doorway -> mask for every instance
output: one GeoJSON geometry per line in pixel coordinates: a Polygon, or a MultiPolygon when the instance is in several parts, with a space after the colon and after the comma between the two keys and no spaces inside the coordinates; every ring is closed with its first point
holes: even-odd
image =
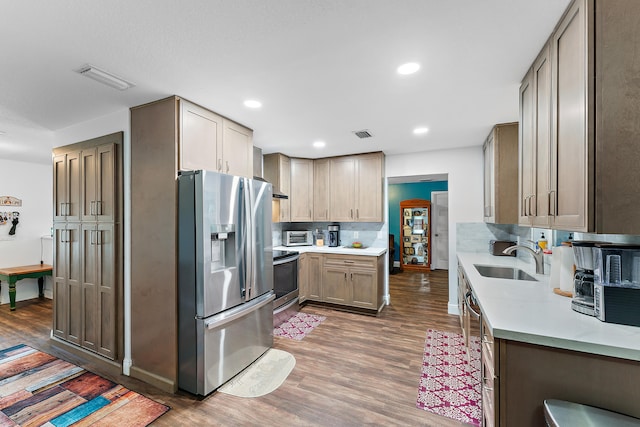
{"type": "Polygon", "coordinates": [[[431,246],[432,253],[431,262],[431,269],[448,269],[449,261],[449,236],[448,213],[448,191],[435,191],[431,193],[431,207],[432,211],[431,246]]]}
{"type": "MultiPolygon", "coordinates": [[[[441,207],[438,220],[444,224],[438,224],[438,237],[440,247],[432,246],[435,242],[434,238],[435,230],[431,229],[432,255],[431,268],[448,269],[448,197],[442,195],[448,195],[448,174],[435,174],[413,176],[389,177],[387,193],[388,205],[388,224],[389,234],[394,235],[394,267],[400,268],[400,257],[402,253],[400,234],[400,201],[410,199],[425,199],[431,201],[432,193],[439,197],[438,202],[441,207]],[[440,260],[435,262],[436,253],[440,253],[440,260]],[[442,237],[446,238],[444,242],[442,237]]],[[[431,221],[435,227],[436,216],[434,216],[431,221]]],[[[431,215],[437,215],[434,211],[431,215]]]]}

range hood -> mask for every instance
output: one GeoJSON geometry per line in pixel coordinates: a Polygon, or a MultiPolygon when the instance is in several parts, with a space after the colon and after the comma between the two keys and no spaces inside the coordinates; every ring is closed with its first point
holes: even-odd
{"type": "MultiPolygon", "coordinates": [[[[272,185],[273,189],[273,198],[276,199],[288,199],[288,196],[280,191],[272,185]]],[[[256,180],[263,182],[269,183],[268,181],[263,178],[258,176],[254,176],[253,179],[256,180]]]]}

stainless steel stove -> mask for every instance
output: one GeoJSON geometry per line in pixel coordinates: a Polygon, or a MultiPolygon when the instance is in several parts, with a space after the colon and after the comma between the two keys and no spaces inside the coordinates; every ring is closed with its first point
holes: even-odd
{"type": "Polygon", "coordinates": [[[286,251],[274,250],[273,255],[274,290],[276,297],[274,304],[274,326],[278,326],[286,318],[298,311],[298,297],[299,293],[298,284],[298,263],[299,253],[294,251],[286,251]]]}

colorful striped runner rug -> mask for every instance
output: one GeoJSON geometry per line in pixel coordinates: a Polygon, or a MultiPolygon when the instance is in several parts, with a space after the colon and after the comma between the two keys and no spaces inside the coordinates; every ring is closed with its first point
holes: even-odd
{"type": "Polygon", "coordinates": [[[0,427],[19,426],[50,426],[55,427],[78,426],[146,426],[169,410],[169,407],[154,401],[113,382],[53,356],[22,344],[0,351],[0,427]]]}

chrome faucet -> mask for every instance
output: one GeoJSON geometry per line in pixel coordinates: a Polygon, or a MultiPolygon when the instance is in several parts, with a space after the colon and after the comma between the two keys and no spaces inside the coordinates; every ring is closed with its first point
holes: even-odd
{"type": "Polygon", "coordinates": [[[544,261],[543,252],[533,241],[529,240],[527,241],[533,243],[535,250],[529,247],[524,245],[517,245],[511,246],[503,250],[504,254],[508,255],[512,254],[515,250],[520,249],[524,249],[530,253],[534,257],[535,261],[536,269],[536,274],[544,274],[544,261]]]}

